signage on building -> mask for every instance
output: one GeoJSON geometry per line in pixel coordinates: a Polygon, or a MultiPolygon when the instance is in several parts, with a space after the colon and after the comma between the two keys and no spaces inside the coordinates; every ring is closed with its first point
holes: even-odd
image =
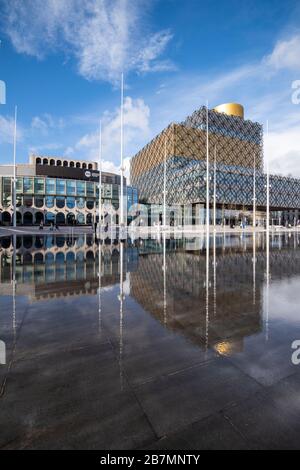
{"type": "Polygon", "coordinates": [[[70,167],[45,165],[41,165],[37,164],[36,167],[36,174],[51,177],[73,179],[92,181],[97,182],[99,179],[99,173],[96,169],[92,171],[80,168],[70,167]]]}

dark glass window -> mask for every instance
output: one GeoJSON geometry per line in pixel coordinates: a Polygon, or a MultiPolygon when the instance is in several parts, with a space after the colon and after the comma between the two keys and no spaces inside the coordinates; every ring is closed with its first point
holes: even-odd
{"type": "Polygon", "coordinates": [[[65,198],[63,197],[56,197],[56,206],[59,208],[64,208],[65,206],[65,198]]]}
{"type": "Polygon", "coordinates": [[[66,204],[69,209],[73,209],[75,206],[75,197],[70,197],[69,195],[66,199],[66,204]]]}
{"type": "Polygon", "coordinates": [[[34,186],[34,190],[35,194],[44,194],[44,178],[35,178],[34,186]]]}
{"type": "Polygon", "coordinates": [[[32,207],[33,201],[33,200],[32,196],[24,196],[23,201],[25,207],[32,207]]]}
{"type": "Polygon", "coordinates": [[[48,208],[52,208],[54,205],[54,197],[52,196],[46,196],[45,201],[46,207],[48,208]]]}
{"type": "Polygon", "coordinates": [[[3,190],[2,197],[3,205],[4,207],[8,207],[11,203],[11,194],[12,196],[11,188],[11,178],[7,177],[4,177],[3,180],[3,190]]]}
{"type": "Polygon", "coordinates": [[[94,200],[90,199],[87,199],[87,201],[86,206],[87,204],[87,209],[92,210],[94,207],[94,200]]]}
{"type": "Polygon", "coordinates": [[[44,199],[41,197],[35,197],[35,205],[38,209],[39,208],[43,207],[44,203],[44,199]]]}
{"type": "Polygon", "coordinates": [[[24,194],[32,194],[34,192],[33,183],[34,182],[33,178],[29,177],[24,177],[23,182],[23,190],[24,194]]]}
{"type": "Polygon", "coordinates": [[[94,183],[88,182],[87,182],[86,186],[87,192],[87,196],[94,196],[94,183]]]}

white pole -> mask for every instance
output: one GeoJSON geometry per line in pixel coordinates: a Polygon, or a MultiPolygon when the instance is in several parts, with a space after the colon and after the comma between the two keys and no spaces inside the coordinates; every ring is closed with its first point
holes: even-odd
{"type": "Polygon", "coordinates": [[[120,120],[120,152],[120,161],[121,165],[120,170],[121,175],[120,196],[120,225],[124,226],[124,222],[123,193],[123,176],[124,172],[123,163],[123,105],[124,97],[123,99],[124,91],[124,81],[123,72],[121,75],[121,99],[120,120]]]}
{"type": "Polygon", "coordinates": [[[270,194],[269,167],[269,123],[267,119],[266,128],[266,135],[267,139],[266,152],[266,160],[267,180],[267,201],[266,220],[266,221],[267,241],[268,242],[269,231],[269,227],[270,207],[270,194]]]}
{"type": "Polygon", "coordinates": [[[119,330],[119,354],[120,374],[120,380],[121,390],[123,390],[123,335],[123,302],[125,295],[124,297],[123,274],[123,243],[124,242],[120,241],[120,256],[119,260],[120,264],[120,292],[119,296],[120,304],[120,309],[119,330]]]}
{"type": "Polygon", "coordinates": [[[166,143],[167,136],[165,136],[164,147],[164,168],[163,193],[163,224],[165,228],[166,226],[166,169],[167,145],[167,141],[166,143]]]}
{"type": "MultiPolygon", "coordinates": [[[[208,108],[208,103],[207,101],[206,108],[206,224],[207,242],[209,245],[209,192],[209,137],[208,108]]],[[[209,249],[208,245],[206,249],[209,249]]]]}
{"type": "Polygon", "coordinates": [[[253,179],[253,230],[255,230],[256,226],[256,157],[254,152],[254,160],[253,179]]]}
{"type": "Polygon", "coordinates": [[[101,231],[102,221],[102,123],[100,119],[99,130],[99,191],[98,198],[99,218],[98,222],[99,224],[99,228],[101,231]]]}
{"type": "Polygon", "coordinates": [[[13,152],[13,227],[16,228],[16,149],[17,129],[17,106],[15,106],[15,112],[14,127],[14,131],[13,152]]]}
{"type": "Polygon", "coordinates": [[[270,210],[269,203],[270,205],[269,198],[270,187],[269,180],[269,123],[267,119],[266,128],[266,135],[267,139],[266,152],[266,159],[267,181],[267,200],[266,223],[266,312],[265,333],[265,337],[268,342],[269,336],[269,293],[270,271],[270,254],[269,256],[270,251],[269,228],[269,214],[270,210]]]}
{"type": "Polygon", "coordinates": [[[101,333],[102,321],[102,312],[101,293],[101,289],[102,283],[101,285],[102,279],[101,280],[102,260],[102,246],[101,241],[99,236],[99,243],[98,262],[98,332],[101,333]]]}
{"type": "Polygon", "coordinates": [[[217,154],[216,147],[215,145],[214,160],[214,200],[213,215],[213,219],[214,231],[216,231],[216,196],[217,198],[216,191],[216,158],[217,154]]]}
{"type": "Polygon", "coordinates": [[[167,304],[166,295],[167,291],[166,284],[166,233],[163,233],[163,295],[163,301],[164,321],[164,325],[167,325],[167,304]]]}

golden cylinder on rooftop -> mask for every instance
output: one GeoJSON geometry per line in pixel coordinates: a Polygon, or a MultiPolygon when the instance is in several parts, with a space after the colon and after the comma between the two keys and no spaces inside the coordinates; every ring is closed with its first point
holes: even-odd
{"type": "Polygon", "coordinates": [[[220,113],[224,113],[228,115],[242,117],[240,118],[244,118],[244,108],[241,104],[235,103],[227,103],[216,106],[213,110],[220,113]]]}

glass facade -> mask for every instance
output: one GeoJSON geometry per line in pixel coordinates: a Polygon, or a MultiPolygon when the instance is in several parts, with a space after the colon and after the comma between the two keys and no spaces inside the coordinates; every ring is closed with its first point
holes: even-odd
{"type": "MultiPolygon", "coordinates": [[[[16,191],[16,198],[17,206],[19,210],[17,218],[18,223],[22,224],[26,218],[26,224],[35,223],[39,221],[43,221],[47,224],[58,219],[56,215],[60,214],[58,218],[60,222],[70,224],[75,222],[81,224],[89,223],[95,219],[95,212],[98,207],[99,183],[97,182],[42,176],[28,176],[20,177],[17,178],[16,191]],[[77,213],[74,211],[82,211],[82,213],[77,213]]],[[[119,205],[119,182],[118,175],[113,178],[109,175],[104,175],[102,185],[102,199],[103,203],[112,204],[116,210],[119,205]]],[[[0,177],[0,207],[8,211],[5,217],[1,217],[0,211],[0,224],[6,220],[11,222],[10,211],[13,211],[12,184],[12,177],[0,177]]]]}
{"type": "Polygon", "coordinates": [[[56,194],[56,180],[52,178],[46,178],[46,194],[56,194]]]}
{"type": "Polygon", "coordinates": [[[24,194],[33,194],[34,192],[34,179],[31,177],[24,177],[23,180],[23,190],[24,194]]]}

